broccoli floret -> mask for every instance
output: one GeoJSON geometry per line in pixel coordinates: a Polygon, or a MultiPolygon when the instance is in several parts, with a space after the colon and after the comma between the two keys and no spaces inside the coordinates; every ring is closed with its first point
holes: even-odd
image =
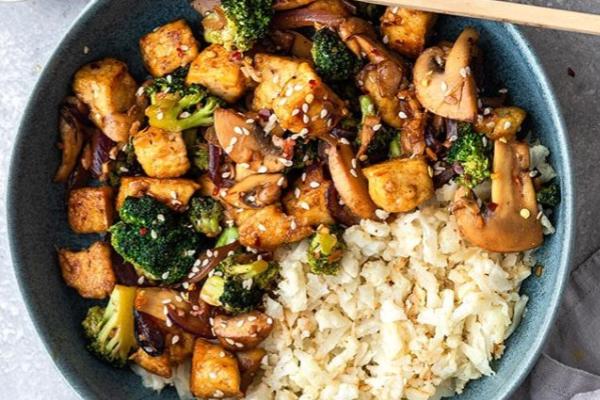
{"type": "Polygon", "coordinates": [[[201,173],[209,169],[209,147],[202,137],[198,135],[197,129],[190,129],[185,131],[181,134],[186,145],[187,151],[195,172],[201,173]]]}
{"type": "Polygon", "coordinates": [[[193,229],[187,227],[180,223],[176,214],[151,197],[146,196],[139,199],[128,197],[121,208],[120,213],[122,220],[110,228],[112,246],[118,254],[135,267],[139,273],[150,279],[169,284],[179,281],[188,273],[196,259],[195,254],[200,242],[200,238],[193,229]]]}
{"type": "Polygon", "coordinates": [[[267,33],[273,14],[273,0],[222,0],[220,9],[217,8],[206,15],[203,21],[204,31],[204,37],[207,42],[220,44],[229,50],[234,49],[245,51],[251,49],[255,42],[267,33]],[[226,20],[223,28],[214,30],[213,26],[223,26],[223,14],[226,20]]]}
{"type": "Polygon", "coordinates": [[[132,140],[134,138],[130,138],[128,142],[119,150],[108,177],[108,181],[111,186],[116,187],[120,186],[120,180],[121,176],[128,176],[137,175],[142,173],[142,169],[136,157],[132,140]]]}
{"type": "MultiPolygon", "coordinates": [[[[368,145],[366,153],[368,159],[372,162],[381,161],[387,157],[385,156],[398,157],[394,154],[398,154],[400,149],[401,149],[399,141],[399,132],[393,128],[383,125],[375,132],[375,133],[368,145]]],[[[359,98],[362,117],[361,124],[364,124],[367,117],[371,117],[377,115],[377,111],[374,103],[370,96],[364,95],[359,98]]],[[[357,139],[357,146],[360,146],[360,135],[357,139]]]]}
{"type": "Polygon", "coordinates": [[[261,260],[245,263],[236,263],[237,255],[233,255],[222,261],[211,276],[207,279],[201,291],[201,296],[203,300],[212,305],[222,307],[227,311],[233,313],[241,313],[253,310],[261,303],[265,291],[270,289],[279,273],[279,266],[275,263],[261,260]]]}
{"type": "Polygon", "coordinates": [[[155,78],[150,84],[145,86],[145,93],[152,98],[161,93],[169,93],[176,94],[182,97],[204,91],[205,89],[198,84],[186,85],[186,78],[189,70],[189,66],[181,67],[170,74],[163,77],[155,78]]]}
{"type": "Polygon", "coordinates": [[[135,345],[133,309],[136,289],[132,287],[117,285],[113,290],[106,308],[95,306],[89,309],[86,317],[82,323],[85,336],[89,340],[88,349],[101,359],[117,367],[123,367],[126,363],[130,352],[135,345]]]}
{"type": "Polygon", "coordinates": [[[400,140],[400,136],[401,135],[397,134],[392,139],[389,144],[389,148],[388,157],[391,158],[396,158],[401,157],[403,153],[402,148],[402,146],[400,140]]]}
{"type": "Polygon", "coordinates": [[[220,247],[225,246],[234,242],[239,239],[239,233],[237,228],[232,226],[233,227],[228,227],[224,229],[218,238],[215,244],[215,247],[220,247]]]}
{"type": "Polygon", "coordinates": [[[219,202],[209,197],[203,197],[197,196],[192,198],[189,204],[189,208],[186,215],[196,232],[202,233],[209,237],[215,237],[222,232],[221,222],[223,218],[223,208],[219,202]]]}
{"type": "Polygon", "coordinates": [[[133,197],[128,197],[119,210],[119,216],[124,223],[138,226],[149,227],[155,227],[159,228],[163,226],[168,226],[174,223],[174,218],[170,209],[162,203],[149,196],[144,196],[139,198],[133,197]]]}
{"type": "Polygon", "coordinates": [[[544,206],[549,207],[553,207],[557,206],[560,202],[561,193],[560,192],[560,188],[558,184],[553,182],[545,186],[540,189],[537,194],[537,199],[538,203],[544,206]]]}
{"type": "Polygon", "coordinates": [[[312,273],[317,274],[336,275],[340,268],[340,261],[343,256],[343,252],[345,245],[341,237],[341,233],[338,228],[332,227],[320,226],[312,237],[309,247],[308,254],[308,263],[312,273]]]}
{"type": "Polygon", "coordinates": [[[199,90],[195,93],[181,97],[177,94],[165,93],[161,93],[155,96],[152,100],[152,104],[147,108],[145,112],[151,126],[173,132],[177,132],[201,126],[209,126],[213,124],[213,115],[216,108],[222,105],[222,101],[216,97],[208,95],[205,90],[199,90]]]}
{"type": "Polygon", "coordinates": [[[325,28],[317,31],[313,37],[313,46],[311,52],[316,70],[320,76],[329,81],[340,81],[352,78],[359,69],[361,64],[357,56],[351,52],[337,34],[330,30],[325,28]]]}
{"type": "Polygon", "coordinates": [[[448,163],[458,163],[463,170],[457,179],[459,183],[469,188],[473,188],[490,177],[490,165],[489,152],[483,136],[474,131],[472,125],[468,124],[462,124],[459,128],[459,134],[458,138],[453,144],[448,153],[448,163]]]}

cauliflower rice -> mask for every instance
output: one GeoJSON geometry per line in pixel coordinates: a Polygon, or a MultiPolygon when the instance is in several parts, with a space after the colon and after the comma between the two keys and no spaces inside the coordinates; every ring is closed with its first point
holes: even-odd
{"type": "MultiPolygon", "coordinates": [[[[344,238],[348,247],[341,264],[342,268],[338,276],[320,276],[309,273],[306,256],[308,240],[277,252],[276,257],[280,263],[282,277],[275,297],[265,300],[266,312],[276,320],[274,331],[263,344],[268,354],[263,361],[263,374],[250,389],[246,398],[253,400],[303,400],[400,399],[419,400],[436,399],[462,392],[468,381],[494,373],[489,363],[502,355],[506,338],[515,330],[525,309],[528,297],[519,294],[520,285],[530,274],[533,258],[528,254],[495,254],[467,244],[460,237],[456,223],[448,208],[456,187],[447,185],[436,192],[436,198],[412,213],[399,215],[396,220],[388,224],[365,220],[345,231],[344,238]]],[[[144,384],[155,389],[175,383],[182,377],[163,380],[136,367],[136,372],[144,377],[144,384]]],[[[178,389],[181,398],[192,398],[182,383],[178,389]]],[[[184,380],[189,378],[189,369],[179,368],[184,380]]]]}
{"type": "Polygon", "coordinates": [[[494,254],[467,244],[461,240],[455,220],[446,207],[455,190],[451,185],[437,191],[437,199],[411,213],[401,215],[390,224],[367,221],[346,230],[344,238],[349,248],[342,261],[342,271],[336,276],[319,276],[308,273],[306,258],[308,242],[303,242],[278,254],[282,269],[282,278],[276,298],[266,300],[266,312],[277,320],[275,329],[264,345],[268,353],[263,365],[264,373],[247,397],[254,400],[331,399],[394,399],[425,400],[461,392],[469,380],[493,374],[489,361],[502,355],[504,340],[513,332],[525,308],[527,297],[519,294],[520,283],[530,275],[532,261],[530,255],[494,254]]]}

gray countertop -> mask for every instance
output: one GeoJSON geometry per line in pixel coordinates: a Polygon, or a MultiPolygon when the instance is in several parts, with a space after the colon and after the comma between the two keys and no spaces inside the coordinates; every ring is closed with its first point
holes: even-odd
{"type": "MultiPolygon", "coordinates": [[[[20,297],[12,270],[7,244],[6,232],[5,187],[10,151],[20,116],[30,92],[50,52],[89,0],[34,0],[4,3],[0,0],[0,87],[2,91],[0,98],[0,231],[0,347],[0,398],[15,400],[26,399],[78,399],[54,367],[35,333],[20,297]]],[[[600,220],[600,181],[600,171],[597,167],[600,154],[600,38],[568,33],[546,31],[526,27],[525,33],[539,56],[553,84],[563,109],[571,139],[577,190],[576,208],[577,230],[574,263],[580,264],[600,246],[600,237],[596,237],[596,227],[600,220]],[[575,72],[574,78],[568,75],[569,68],[575,72]]],[[[585,0],[535,0],[528,3],[600,13],[600,2],[585,0]]],[[[48,127],[47,134],[56,135],[55,127],[48,127]]]]}

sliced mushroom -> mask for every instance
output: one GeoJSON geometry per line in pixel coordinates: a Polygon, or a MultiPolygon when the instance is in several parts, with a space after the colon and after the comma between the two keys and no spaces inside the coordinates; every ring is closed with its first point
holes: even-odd
{"type": "Polygon", "coordinates": [[[376,38],[376,33],[372,24],[360,18],[352,17],[343,20],[339,25],[338,29],[338,33],[340,37],[346,44],[357,56],[361,56],[361,48],[360,43],[358,43],[356,39],[359,35],[374,39],[376,38]]]}
{"type": "Polygon", "coordinates": [[[275,0],[273,4],[273,9],[277,11],[293,9],[305,6],[317,0],[275,0]]]}
{"type": "Polygon", "coordinates": [[[374,219],[376,207],[369,195],[367,182],[354,155],[350,144],[342,143],[335,140],[331,140],[326,151],[328,158],[329,169],[334,185],[342,200],[355,215],[362,219],[374,219]]]}
{"type": "Polygon", "coordinates": [[[261,208],[274,203],[280,199],[282,188],[286,185],[286,180],[284,174],[257,174],[246,177],[228,190],[224,200],[232,206],[243,209],[252,209],[261,208]]]}
{"type": "Polygon", "coordinates": [[[248,164],[254,169],[263,166],[267,168],[268,172],[279,172],[285,168],[282,158],[283,154],[283,150],[273,144],[271,137],[261,132],[255,123],[249,119],[243,114],[227,109],[216,109],[214,116],[214,125],[215,131],[219,144],[234,162],[248,164]]]}
{"type": "Polygon", "coordinates": [[[273,319],[267,315],[258,311],[251,312],[237,315],[232,317],[224,315],[219,315],[214,318],[213,325],[214,332],[221,345],[227,349],[233,351],[248,350],[254,348],[264,340],[270,333],[273,328],[273,319]]]}
{"type": "Polygon", "coordinates": [[[317,24],[333,27],[337,27],[346,18],[351,16],[350,12],[342,0],[315,0],[305,7],[293,9],[277,13],[273,19],[272,25],[278,29],[295,29],[305,27],[312,27],[317,24]]]}
{"type": "Polygon", "coordinates": [[[65,104],[61,110],[59,120],[59,130],[61,142],[59,146],[62,152],[62,158],[61,163],[54,177],[54,181],[63,183],[67,181],[70,175],[78,161],[78,157],[82,149],[85,137],[82,125],[69,105],[65,104]]]}
{"type": "Polygon", "coordinates": [[[473,28],[466,28],[451,48],[443,46],[432,47],[426,50],[417,59],[413,72],[414,83],[418,99],[424,107],[433,113],[444,117],[462,121],[474,121],[477,116],[477,90],[475,80],[471,72],[470,64],[479,35],[473,28]]]}
{"type": "Polygon", "coordinates": [[[505,143],[498,140],[495,144],[494,157],[494,171],[492,175],[492,189],[491,202],[487,206],[487,211],[483,215],[477,202],[472,192],[464,188],[460,188],[455,195],[453,210],[462,236],[472,244],[490,251],[501,252],[518,252],[535,248],[541,245],[543,241],[543,234],[542,227],[536,216],[538,212],[535,189],[529,174],[529,149],[527,144],[515,142],[505,143]]]}

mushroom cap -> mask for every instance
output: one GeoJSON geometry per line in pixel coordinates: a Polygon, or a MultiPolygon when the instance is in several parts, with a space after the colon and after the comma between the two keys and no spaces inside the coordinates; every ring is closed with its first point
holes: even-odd
{"type": "Polygon", "coordinates": [[[278,201],[280,197],[282,189],[286,182],[284,174],[256,174],[248,176],[237,183],[228,190],[224,200],[231,205],[238,208],[247,209],[252,209],[261,208],[274,203],[278,201]]]}
{"type": "Polygon", "coordinates": [[[491,201],[485,216],[481,214],[480,208],[472,192],[462,186],[455,194],[453,210],[460,231],[463,237],[476,246],[495,252],[519,252],[535,248],[541,245],[543,241],[543,234],[542,227],[536,216],[538,212],[535,189],[528,171],[529,165],[529,149],[527,144],[515,142],[505,143],[499,141],[494,144],[494,170],[492,176],[492,190],[491,201]]]}
{"type": "Polygon", "coordinates": [[[463,121],[474,121],[477,116],[477,90],[475,80],[470,71],[470,64],[473,53],[473,49],[479,37],[478,33],[472,28],[466,28],[455,42],[451,49],[444,46],[438,46],[427,49],[420,55],[415,64],[413,72],[413,78],[416,89],[417,98],[425,108],[437,115],[447,118],[463,121]]]}

